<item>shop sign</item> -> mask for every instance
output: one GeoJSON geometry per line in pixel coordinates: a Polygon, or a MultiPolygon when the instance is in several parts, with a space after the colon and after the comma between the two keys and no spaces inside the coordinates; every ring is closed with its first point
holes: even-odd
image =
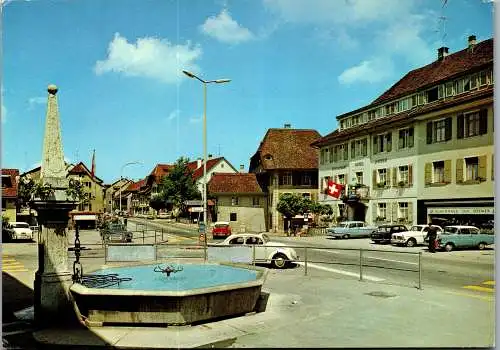
{"type": "Polygon", "coordinates": [[[460,215],[494,215],[494,207],[456,207],[458,208],[450,207],[441,207],[439,208],[428,208],[427,211],[428,215],[437,214],[441,215],[445,214],[451,215],[455,214],[460,215]]]}

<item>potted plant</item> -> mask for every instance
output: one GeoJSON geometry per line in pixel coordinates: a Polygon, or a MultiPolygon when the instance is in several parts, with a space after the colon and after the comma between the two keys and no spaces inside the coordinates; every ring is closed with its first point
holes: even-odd
{"type": "Polygon", "coordinates": [[[402,180],[398,182],[398,186],[401,187],[406,187],[407,183],[407,182],[402,180]]]}
{"type": "Polygon", "coordinates": [[[386,184],[384,182],[380,182],[376,184],[377,188],[382,188],[386,187],[386,184]]]}
{"type": "Polygon", "coordinates": [[[381,216],[377,216],[376,219],[377,222],[385,221],[386,218],[381,216]]]}

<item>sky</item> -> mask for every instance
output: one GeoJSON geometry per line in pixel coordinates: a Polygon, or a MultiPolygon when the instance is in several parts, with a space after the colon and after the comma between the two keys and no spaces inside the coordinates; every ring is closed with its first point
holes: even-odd
{"type": "Polygon", "coordinates": [[[146,176],[159,163],[173,164],[181,155],[192,160],[203,156],[203,85],[181,73],[186,69],[206,80],[231,79],[227,84],[207,84],[207,147],[209,155],[225,157],[237,170],[242,163],[248,171],[249,161],[269,128],[281,128],[287,122],[294,128],[317,130],[323,136],[337,129],[336,116],[354,110],[370,103],[409,71],[435,61],[438,47],[447,46],[451,53],[466,48],[468,35],[476,35],[478,42],[493,37],[493,0],[140,0],[2,0],[1,164],[5,168],[18,168],[22,173],[41,164],[48,84],[57,84],[64,154],[68,162],[82,161],[90,168],[92,152],[96,153],[96,175],[109,184],[121,176],[137,180],[146,176]],[[124,167],[128,162],[140,162],[124,167]]]}

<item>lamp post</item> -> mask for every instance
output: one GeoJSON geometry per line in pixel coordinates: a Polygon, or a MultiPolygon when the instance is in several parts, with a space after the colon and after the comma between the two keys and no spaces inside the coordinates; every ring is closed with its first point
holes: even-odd
{"type": "Polygon", "coordinates": [[[207,244],[206,232],[207,222],[207,182],[206,175],[207,153],[207,129],[206,131],[207,123],[206,117],[207,95],[207,84],[212,83],[220,84],[229,82],[232,80],[228,79],[205,80],[188,71],[184,70],[182,71],[186,76],[199,80],[203,85],[204,110],[203,119],[203,150],[204,154],[203,169],[203,189],[202,193],[203,203],[203,220],[205,228],[204,237],[204,241],[205,247],[207,244]]]}
{"type": "Polygon", "coordinates": [[[123,169],[127,166],[131,165],[138,164],[142,165],[144,163],[137,161],[132,161],[134,162],[129,162],[122,165],[120,173],[120,179],[119,198],[119,205],[120,215],[122,211],[122,192],[123,184],[121,184],[121,182],[123,178],[123,169]]]}

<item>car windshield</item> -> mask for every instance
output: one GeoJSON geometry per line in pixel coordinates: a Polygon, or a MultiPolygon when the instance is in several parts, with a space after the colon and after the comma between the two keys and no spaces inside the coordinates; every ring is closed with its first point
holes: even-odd
{"type": "Polygon", "coordinates": [[[456,227],[445,227],[444,229],[444,233],[450,234],[454,234],[458,232],[458,228],[456,227]]]}
{"type": "Polygon", "coordinates": [[[215,224],[215,228],[225,228],[229,226],[230,225],[224,224],[215,224]]]}
{"type": "Polygon", "coordinates": [[[29,225],[26,223],[16,223],[14,226],[14,227],[19,228],[29,228],[29,225]]]}
{"type": "Polygon", "coordinates": [[[419,231],[421,230],[421,226],[412,226],[410,230],[413,231],[419,231]]]}

